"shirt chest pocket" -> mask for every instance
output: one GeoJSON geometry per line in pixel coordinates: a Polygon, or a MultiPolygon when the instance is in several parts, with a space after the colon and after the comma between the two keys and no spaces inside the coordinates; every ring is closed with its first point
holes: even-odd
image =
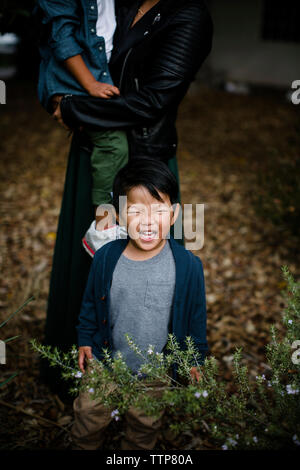
{"type": "Polygon", "coordinates": [[[158,309],[167,308],[171,308],[173,299],[174,285],[170,282],[149,282],[148,280],[147,284],[144,303],[145,307],[153,309],[158,308],[158,309]]]}

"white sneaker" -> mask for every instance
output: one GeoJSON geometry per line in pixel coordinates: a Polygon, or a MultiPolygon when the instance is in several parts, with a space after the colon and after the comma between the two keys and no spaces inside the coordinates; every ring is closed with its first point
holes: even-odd
{"type": "Polygon", "coordinates": [[[96,251],[107,243],[114,240],[127,237],[127,231],[124,226],[115,225],[104,230],[96,230],[96,221],[94,220],[91,224],[85,235],[82,239],[82,244],[87,253],[93,258],[96,251]]]}

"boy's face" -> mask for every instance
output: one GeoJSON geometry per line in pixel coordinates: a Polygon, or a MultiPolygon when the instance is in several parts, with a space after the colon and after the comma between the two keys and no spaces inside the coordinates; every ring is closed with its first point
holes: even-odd
{"type": "Polygon", "coordinates": [[[156,200],[144,186],[138,186],[131,189],[127,194],[127,206],[121,215],[121,221],[126,224],[128,233],[132,243],[138,248],[146,251],[150,251],[158,247],[165,238],[169,232],[171,225],[173,225],[178,215],[179,209],[178,203],[174,212],[169,196],[159,191],[158,192],[163,201],[156,200]],[[127,211],[127,224],[124,216],[127,211]]]}

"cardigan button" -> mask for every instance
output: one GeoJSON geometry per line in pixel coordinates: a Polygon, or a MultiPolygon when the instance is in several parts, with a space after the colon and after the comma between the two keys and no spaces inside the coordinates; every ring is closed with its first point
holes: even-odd
{"type": "Polygon", "coordinates": [[[106,298],[106,296],[104,294],[102,297],[101,295],[101,300],[103,300],[103,302],[106,298]]]}
{"type": "Polygon", "coordinates": [[[104,340],[104,344],[105,346],[108,345],[108,341],[106,340],[104,340]]]}
{"type": "Polygon", "coordinates": [[[107,324],[107,320],[105,319],[103,319],[102,322],[105,326],[107,324]]]}

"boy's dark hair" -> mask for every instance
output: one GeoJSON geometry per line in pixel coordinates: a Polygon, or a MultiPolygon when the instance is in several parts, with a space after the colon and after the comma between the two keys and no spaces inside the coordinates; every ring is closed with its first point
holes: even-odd
{"type": "Polygon", "coordinates": [[[145,157],[141,158],[133,158],[117,173],[113,185],[113,204],[117,213],[119,213],[119,196],[126,196],[128,191],[133,188],[138,186],[142,186],[146,188],[154,198],[162,202],[162,200],[158,192],[159,191],[169,196],[170,201],[172,205],[177,202],[178,192],[178,185],[175,176],[165,163],[150,157],[145,157]]]}

